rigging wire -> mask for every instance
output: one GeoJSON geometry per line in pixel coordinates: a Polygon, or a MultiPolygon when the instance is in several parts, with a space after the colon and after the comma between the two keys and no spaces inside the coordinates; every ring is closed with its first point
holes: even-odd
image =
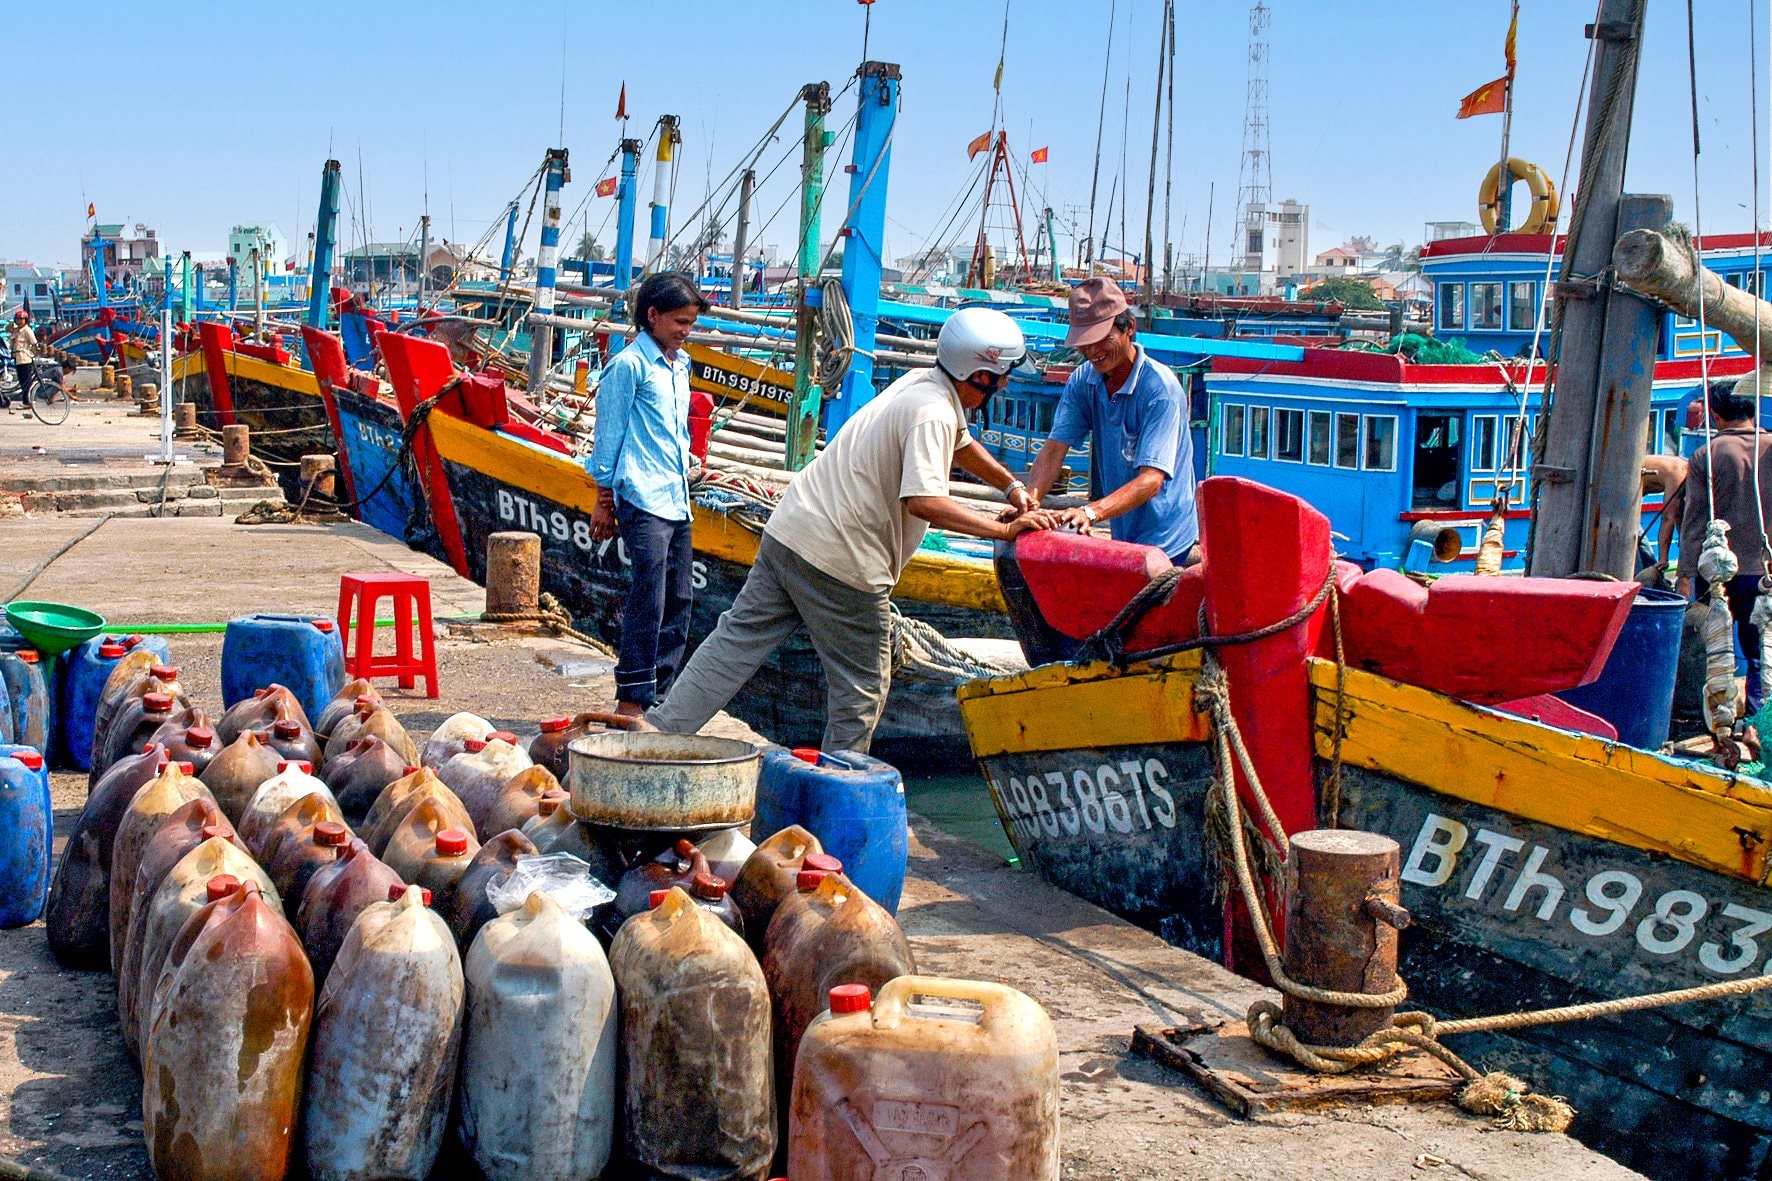
{"type": "Polygon", "coordinates": [[[1111,70],[1111,60],[1117,0],[1111,0],[1107,45],[1104,57],[1103,79],[1098,118],[1097,137],[1094,155],[1089,212],[1089,272],[1094,273],[1096,259],[1099,255],[1099,248],[1095,235],[1096,202],[1100,169],[1103,132],[1105,121],[1105,106],[1108,82],[1111,70]]]}
{"type": "Polygon", "coordinates": [[[1749,28],[1750,80],[1750,137],[1752,160],[1752,199],[1754,240],[1754,413],[1753,482],[1762,561],[1762,593],[1767,572],[1772,570],[1772,540],[1768,539],[1765,508],[1760,482],[1762,432],[1763,362],[1760,334],[1761,302],[1765,297],[1763,278],[1763,251],[1761,239],[1759,108],[1757,50],[1757,32],[1755,10],[1758,0],[1747,0],[1749,28]]]}
{"type": "MultiPolygon", "coordinates": [[[[1710,393],[1708,336],[1703,295],[1702,241],[1703,237],[1700,197],[1700,176],[1699,159],[1701,150],[1696,72],[1694,0],[1687,0],[1688,58],[1693,138],[1692,143],[1692,160],[1694,211],[1694,280],[1697,287],[1697,305],[1699,332],[1699,355],[1701,386],[1706,418],[1706,428],[1710,429],[1710,393]]],[[[1706,463],[1706,476],[1709,518],[1715,520],[1714,464],[1706,463]]]]}

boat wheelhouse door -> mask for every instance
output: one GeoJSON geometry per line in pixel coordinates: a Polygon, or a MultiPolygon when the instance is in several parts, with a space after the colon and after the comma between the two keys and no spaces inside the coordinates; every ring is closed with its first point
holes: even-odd
{"type": "Polygon", "coordinates": [[[1462,414],[1418,412],[1416,417],[1412,464],[1410,509],[1414,511],[1446,511],[1459,509],[1462,505],[1460,490],[1464,434],[1462,414]]]}

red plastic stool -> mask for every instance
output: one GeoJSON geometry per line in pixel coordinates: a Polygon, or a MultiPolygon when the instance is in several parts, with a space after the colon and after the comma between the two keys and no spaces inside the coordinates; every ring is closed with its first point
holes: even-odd
{"type": "Polygon", "coordinates": [[[347,676],[367,678],[398,676],[400,688],[413,688],[418,675],[426,679],[427,697],[435,699],[439,694],[429,583],[424,577],[389,572],[345,573],[341,577],[337,617],[347,676]],[[374,655],[376,604],[383,598],[391,599],[394,612],[396,651],[391,657],[374,655]],[[415,624],[418,635],[416,654],[414,639],[415,624]],[[353,615],[356,626],[352,635],[353,615]]]}

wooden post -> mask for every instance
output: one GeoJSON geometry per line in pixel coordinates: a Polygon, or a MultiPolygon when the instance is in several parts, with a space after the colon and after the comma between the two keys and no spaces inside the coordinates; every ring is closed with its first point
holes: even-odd
{"type": "MultiPolygon", "coordinates": [[[[1362,831],[1321,829],[1294,834],[1288,866],[1286,928],[1283,960],[1287,974],[1301,983],[1337,991],[1376,994],[1388,992],[1394,987],[1398,954],[1397,930],[1410,920],[1400,904],[1400,850],[1396,840],[1362,831]]],[[[1306,1044],[1349,1047],[1390,1024],[1395,1008],[1340,1008],[1287,996],[1283,1000],[1284,1023],[1306,1044]]]]}
{"type": "MultiPolygon", "coordinates": [[[[1529,571],[1538,576],[1567,576],[1584,568],[1584,539],[1593,538],[1589,501],[1592,488],[1596,427],[1599,423],[1600,383],[1611,288],[1597,279],[1607,268],[1618,233],[1624,169],[1647,0],[1602,0],[1598,23],[1588,33],[1599,40],[1580,172],[1582,193],[1573,216],[1556,291],[1561,328],[1555,398],[1547,420],[1540,425],[1544,443],[1542,460],[1533,467],[1534,512],[1529,571]]],[[[1640,379],[1647,384],[1653,367],[1646,367],[1640,379]]]]}
{"type": "Polygon", "coordinates": [[[500,616],[534,614],[539,610],[541,540],[538,535],[524,530],[491,533],[487,539],[486,566],[486,613],[500,616]]]}

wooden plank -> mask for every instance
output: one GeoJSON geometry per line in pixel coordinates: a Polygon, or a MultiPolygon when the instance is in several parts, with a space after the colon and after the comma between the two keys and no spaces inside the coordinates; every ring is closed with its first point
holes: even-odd
{"type": "MultiPolygon", "coordinates": [[[[1384,772],[1441,793],[1566,830],[1673,857],[1699,867],[1765,885],[1769,875],[1768,842],[1772,840],[1772,787],[1759,781],[1476,707],[1436,693],[1349,668],[1346,672],[1347,720],[1341,751],[1345,763],[1384,772]]],[[[1316,745],[1319,758],[1332,758],[1336,668],[1328,661],[1312,660],[1316,745]]]]}
{"type": "Polygon", "coordinates": [[[1196,712],[1192,694],[1200,673],[1199,653],[1189,651],[1128,673],[1106,663],[1048,665],[1017,674],[966,683],[957,692],[975,757],[1060,751],[1086,746],[1093,748],[1148,744],[1207,741],[1209,732],[1204,715],[1196,712]]]}

